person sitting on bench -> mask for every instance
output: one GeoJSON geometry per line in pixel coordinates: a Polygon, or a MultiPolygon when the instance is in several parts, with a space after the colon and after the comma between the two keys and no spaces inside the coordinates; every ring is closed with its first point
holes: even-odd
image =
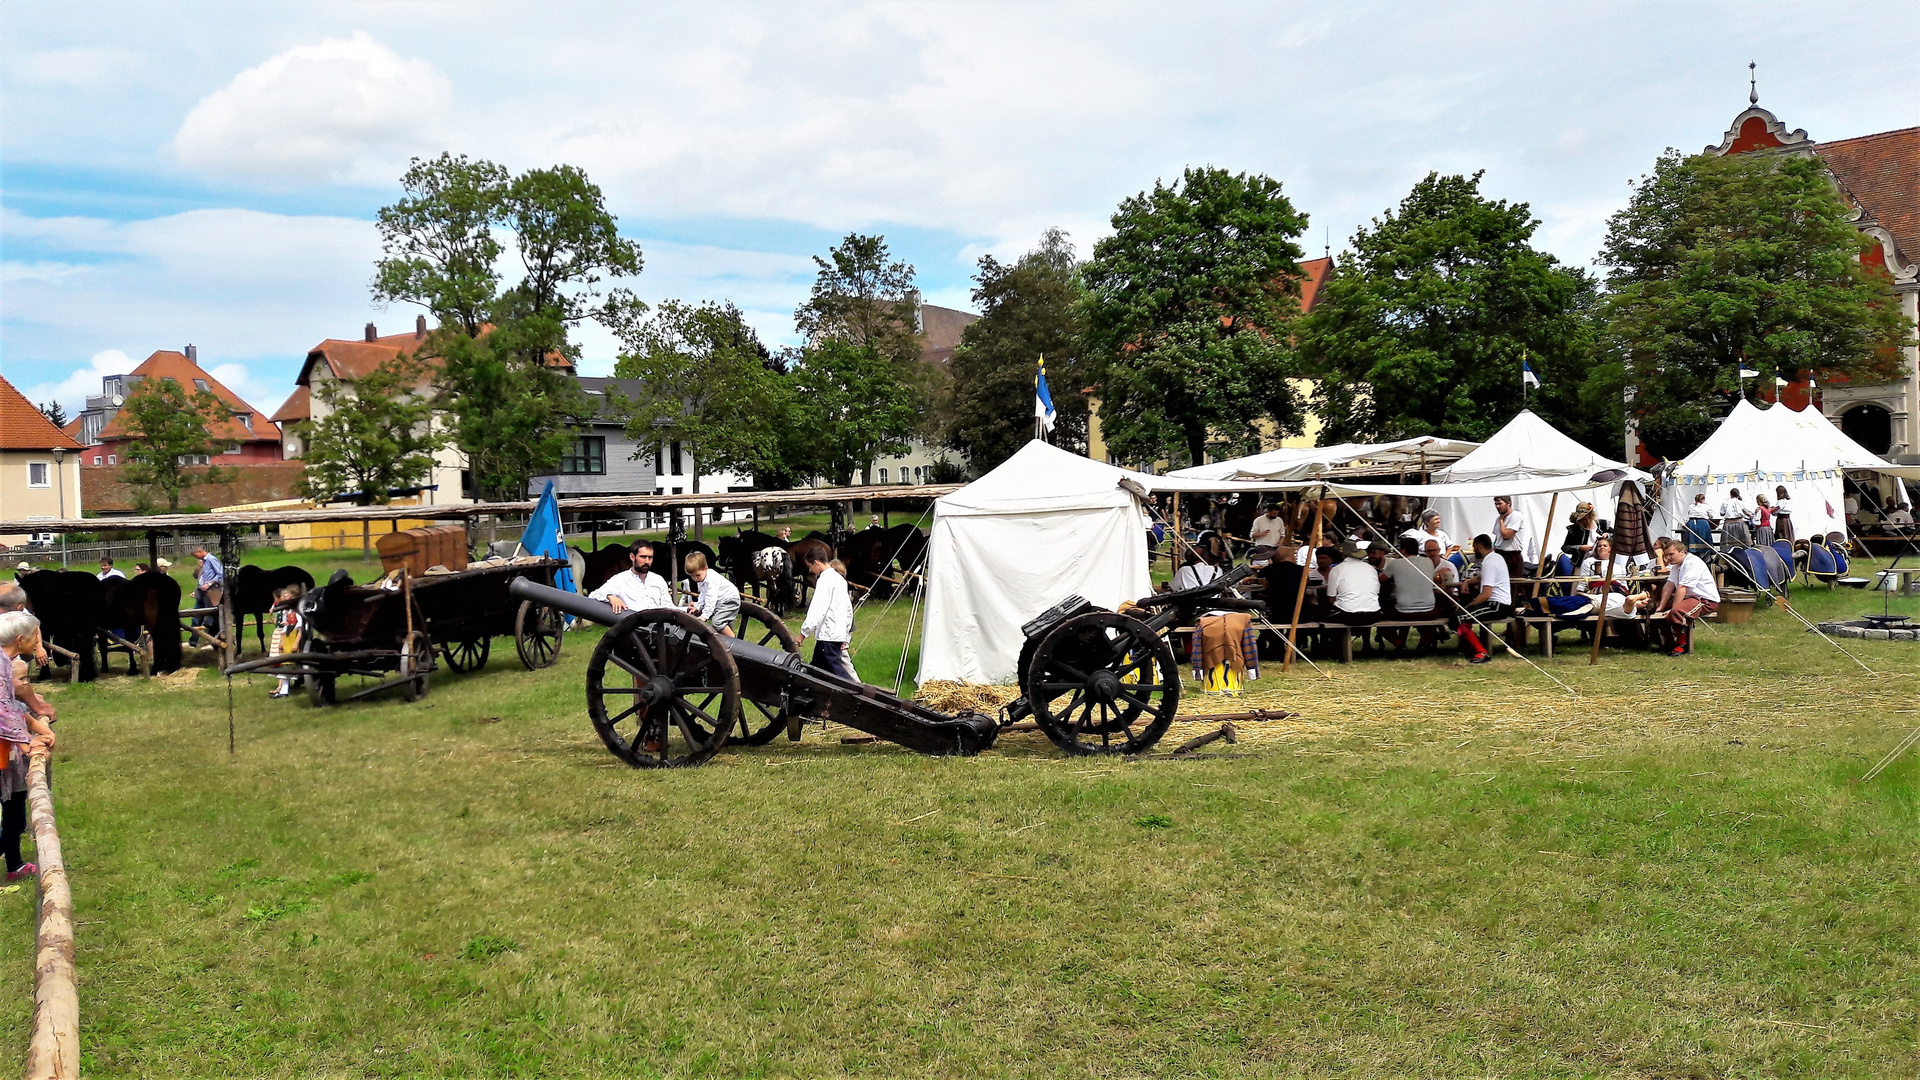
{"type": "Polygon", "coordinates": [[[1626,557],[1613,555],[1611,538],[1602,537],[1595,542],[1593,556],[1584,561],[1578,573],[1587,580],[1581,590],[1598,598],[1603,589],[1607,591],[1605,610],[1608,617],[1631,617],[1646,600],[1644,596],[1632,594],[1628,579],[1633,569],[1632,561],[1626,557]],[[1610,587],[1607,582],[1609,563],[1612,567],[1610,587]]]}
{"type": "Polygon", "coordinates": [[[1506,620],[1511,615],[1512,605],[1511,575],[1506,560],[1495,551],[1492,539],[1486,533],[1474,537],[1473,548],[1478,560],[1478,577],[1467,582],[1467,587],[1474,590],[1465,604],[1465,610],[1454,616],[1452,624],[1461,641],[1471,649],[1470,664],[1484,664],[1490,661],[1490,655],[1480,636],[1481,632],[1494,637],[1490,624],[1506,620]]]}
{"type": "MultiPolygon", "coordinates": [[[[1388,617],[1397,620],[1415,621],[1432,618],[1436,600],[1434,579],[1438,567],[1443,564],[1451,571],[1451,563],[1423,553],[1421,542],[1410,535],[1403,535],[1399,541],[1399,556],[1388,560],[1382,578],[1390,584],[1391,602],[1383,607],[1388,617]]],[[[1419,627],[1421,652],[1431,651],[1438,643],[1438,627],[1419,627]]],[[[1395,647],[1404,651],[1407,640],[1407,628],[1381,630],[1381,634],[1393,634],[1395,647]]],[[[1437,541],[1426,541],[1437,552],[1437,541]]]]}
{"type": "Polygon", "coordinates": [[[1323,558],[1327,559],[1325,574],[1328,605],[1324,621],[1352,626],[1369,626],[1378,621],[1381,615],[1381,574],[1366,560],[1362,551],[1350,542],[1340,548],[1322,548],[1323,558]]]}
{"type": "Polygon", "coordinates": [[[1670,568],[1667,583],[1663,587],[1655,609],[1648,618],[1656,624],[1664,619],[1668,625],[1662,627],[1669,656],[1679,657],[1690,652],[1691,628],[1693,621],[1711,616],[1717,609],[1721,597],[1711,571],[1703,559],[1686,551],[1685,544],[1666,538],[1664,550],[1670,568]]]}

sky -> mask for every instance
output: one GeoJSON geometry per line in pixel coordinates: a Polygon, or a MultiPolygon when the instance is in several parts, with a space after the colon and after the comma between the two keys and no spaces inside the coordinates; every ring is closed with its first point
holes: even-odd
{"type": "MultiPolygon", "coordinates": [[[[1760,103],[1820,141],[1920,125],[1911,66],[1920,38],[1913,0],[1808,3],[1094,4],[411,3],[20,5],[0,15],[0,373],[37,401],[60,400],[72,414],[105,375],[129,370],[153,351],[197,344],[202,367],[269,412],[287,397],[306,351],[322,339],[407,329],[417,310],[374,305],[367,287],[380,246],[373,222],[411,157],[454,151],[521,169],[564,163],[585,168],[647,260],[632,286],[644,299],[732,300],[772,345],[794,342],[792,312],[812,282],[812,261],[850,231],[879,232],[915,267],[928,302],[965,308],[980,256],[1015,257],[1057,225],[1087,254],[1120,201],[1201,164],[1270,175],[1310,218],[1306,254],[1335,253],[1430,171],[1484,174],[1486,195],[1529,203],[1540,224],[1535,243],[1568,263],[1591,265],[1610,216],[1663,149],[1713,145],[1748,99],[1748,62],[1757,62],[1760,103]]],[[[581,335],[584,374],[608,373],[618,344],[592,330],[581,335]]]]}

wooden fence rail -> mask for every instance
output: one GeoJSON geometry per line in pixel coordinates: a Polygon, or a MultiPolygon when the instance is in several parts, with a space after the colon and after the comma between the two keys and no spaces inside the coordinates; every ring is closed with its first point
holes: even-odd
{"type": "Polygon", "coordinates": [[[36,948],[34,1019],[26,1073],[27,1080],[68,1080],[79,1077],[78,1009],[75,970],[72,900],[61,852],[49,782],[50,752],[41,746],[33,748],[29,776],[30,813],[35,842],[40,902],[36,948]]]}

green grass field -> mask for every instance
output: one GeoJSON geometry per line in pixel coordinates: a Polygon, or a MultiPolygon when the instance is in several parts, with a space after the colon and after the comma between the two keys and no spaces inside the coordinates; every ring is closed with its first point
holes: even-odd
{"type": "MultiPolygon", "coordinates": [[[[1036,734],[1012,733],[978,759],[934,760],[810,727],[801,743],[725,751],[705,769],[643,774],[614,763],[585,720],[581,671],[598,631],[575,632],[556,668],[528,674],[500,647],[483,673],[437,676],[425,702],[382,700],[328,710],[266,699],[267,682],[235,680],[231,756],[226,683],[209,671],[61,689],[56,796],[77,906],[85,1071],[88,1076],[1150,1076],[1911,1076],[1920,1071],[1919,762],[1911,756],[1863,786],[1851,782],[1920,721],[1920,647],[1847,641],[1873,678],[1776,609],[1745,626],[1702,629],[1690,659],[1608,651],[1598,668],[1571,647],[1546,665],[1572,696],[1519,661],[1380,660],[1265,677],[1240,702],[1298,711],[1294,721],[1242,724],[1242,743],[1188,760],[1067,760],[1036,734]]],[[[15,1055],[25,1051],[33,924],[31,887],[0,896],[0,1031],[15,1055]]],[[[891,686],[905,605],[862,613],[862,675],[891,686]]],[[[1879,609],[1875,594],[1796,590],[1810,617],[1879,609]]],[[[1239,707],[1192,695],[1183,713],[1239,707]]],[[[1164,746],[1212,724],[1178,724],[1164,746]]]]}

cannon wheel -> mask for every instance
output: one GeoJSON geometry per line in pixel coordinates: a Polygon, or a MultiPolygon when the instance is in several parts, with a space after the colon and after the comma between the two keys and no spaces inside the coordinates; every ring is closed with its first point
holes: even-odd
{"type": "Polygon", "coordinates": [[[402,648],[399,660],[399,672],[401,676],[414,675],[401,685],[404,701],[415,702],[426,696],[429,688],[428,673],[431,669],[432,647],[429,637],[424,630],[414,630],[407,638],[402,648]]]}
{"type": "Polygon", "coordinates": [[[1175,662],[1167,643],[1141,622],[1116,612],[1088,612],[1065,621],[1044,637],[1033,655],[1024,692],[1040,729],[1061,749],[1072,755],[1139,754],[1155,745],[1170,725],[1177,709],[1180,684],[1175,662]]]}
{"type": "Polygon", "coordinates": [[[516,615],[515,626],[515,639],[516,649],[523,664],[529,671],[551,666],[557,659],[563,642],[564,622],[559,611],[527,599],[521,603],[516,615]]]}
{"type": "MultiPolygon", "coordinates": [[[[735,636],[745,641],[797,655],[800,651],[791,629],[769,609],[758,604],[743,601],[740,606],[740,615],[734,627],[735,636]]],[[[768,743],[782,730],[788,730],[797,739],[797,726],[791,724],[786,708],[771,708],[749,698],[741,704],[741,716],[730,741],[744,745],[759,746],[768,743]]]]}
{"type": "Polygon", "coordinates": [[[587,667],[587,698],[593,725],[609,749],[629,765],[645,768],[697,766],[714,756],[740,721],[739,675],[735,660],[718,631],[685,612],[663,608],[630,612],[603,635],[587,667]]]}
{"type": "Polygon", "coordinates": [[[307,696],[311,705],[317,708],[333,705],[336,701],[336,675],[329,673],[305,675],[303,680],[307,696]]]}
{"type": "Polygon", "coordinates": [[[490,638],[484,637],[442,644],[442,651],[449,669],[455,673],[464,674],[479,670],[486,664],[490,654],[490,638]]]}

